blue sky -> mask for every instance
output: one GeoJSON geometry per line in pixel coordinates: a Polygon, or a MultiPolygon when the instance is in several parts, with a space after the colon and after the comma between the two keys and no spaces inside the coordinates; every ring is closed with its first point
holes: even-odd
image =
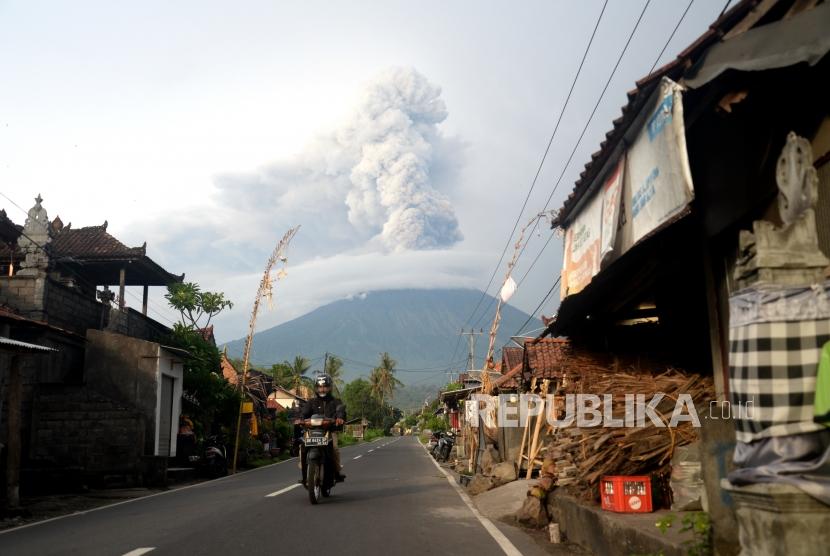
{"type": "MultiPolygon", "coordinates": [[[[451,2],[47,2],[0,1],[0,191],[27,209],[39,192],[50,215],[79,227],[109,221],[111,234],[134,246],[147,240],[150,257],[210,289],[224,290],[237,304],[216,322],[220,341],[243,336],[252,300],[267,255],[289,225],[303,226],[289,252],[289,275],[276,287],[276,310],[262,314],[261,329],[293,318],[327,302],[367,290],[401,287],[485,287],[519,212],[603,2],[451,2]]],[[[541,210],[645,2],[611,0],[522,222],[541,210]]],[[[688,1],[652,2],[580,147],[548,209],[558,208],[618,112],[635,80],[647,74],[688,1]]],[[[549,289],[561,266],[561,239],[555,237],[511,302],[531,311],[549,289]]],[[[665,63],[706,29],[723,8],[724,0],[696,0],[659,63],[665,63]]],[[[521,277],[551,232],[544,226],[533,237],[515,272],[521,277]]],[[[172,318],[156,291],[151,312],[161,320],[172,318]]],[[[25,216],[1,197],[0,206],[19,223],[25,216]]],[[[558,301],[556,295],[541,311],[552,315],[558,301]]]]}

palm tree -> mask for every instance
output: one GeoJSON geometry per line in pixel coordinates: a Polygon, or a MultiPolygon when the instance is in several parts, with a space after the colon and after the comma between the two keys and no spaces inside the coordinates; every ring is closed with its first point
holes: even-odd
{"type": "Polygon", "coordinates": [[[300,355],[296,355],[293,362],[286,361],[283,363],[289,366],[291,374],[291,383],[297,394],[299,395],[300,386],[307,386],[310,381],[309,377],[305,376],[311,366],[310,360],[300,355]]]}
{"type": "Polygon", "coordinates": [[[329,375],[333,381],[334,387],[338,395],[340,395],[341,389],[345,383],[342,374],[343,361],[338,357],[334,355],[329,355],[326,361],[324,369],[324,373],[329,375]]]}
{"type": "Polygon", "coordinates": [[[394,397],[394,393],[397,388],[404,384],[395,377],[395,367],[397,363],[387,352],[381,354],[380,365],[373,370],[370,380],[373,395],[378,399],[383,407],[385,399],[390,399],[394,397]]]}

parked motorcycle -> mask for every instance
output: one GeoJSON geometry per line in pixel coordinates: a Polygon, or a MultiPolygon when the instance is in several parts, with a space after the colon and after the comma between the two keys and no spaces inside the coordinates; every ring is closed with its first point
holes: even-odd
{"type": "Polygon", "coordinates": [[[212,435],[205,438],[203,452],[198,455],[192,455],[187,459],[202,473],[212,478],[216,478],[227,475],[228,471],[227,448],[216,435],[212,435]]]}
{"type": "Polygon", "coordinates": [[[441,439],[440,439],[436,448],[437,455],[436,458],[439,461],[446,462],[448,460],[455,442],[455,437],[454,433],[450,431],[442,435],[441,439]]]}
{"type": "Polygon", "coordinates": [[[302,474],[304,483],[308,491],[310,502],[316,505],[322,497],[329,497],[332,489],[335,484],[335,469],[333,451],[332,431],[335,425],[335,420],[326,418],[322,415],[316,414],[307,419],[302,420],[301,424],[304,430],[302,440],[304,456],[302,474]]]}
{"type": "Polygon", "coordinates": [[[427,450],[433,457],[437,459],[437,454],[436,449],[441,437],[439,432],[433,432],[427,444],[427,450]]]}

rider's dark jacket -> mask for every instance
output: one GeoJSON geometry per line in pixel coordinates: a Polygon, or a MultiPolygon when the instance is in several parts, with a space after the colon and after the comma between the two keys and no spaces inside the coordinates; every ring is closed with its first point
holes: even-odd
{"type": "Polygon", "coordinates": [[[306,419],[316,414],[321,414],[327,418],[335,419],[339,418],[345,421],[346,417],[345,406],[342,401],[330,395],[323,397],[315,396],[303,404],[301,408],[301,418],[306,419]]]}

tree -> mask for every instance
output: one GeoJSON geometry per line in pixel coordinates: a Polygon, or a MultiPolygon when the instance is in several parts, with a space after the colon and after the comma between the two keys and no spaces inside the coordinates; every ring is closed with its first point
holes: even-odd
{"type": "Polygon", "coordinates": [[[208,432],[216,425],[229,427],[236,417],[239,405],[239,392],[225,380],[221,373],[221,353],[213,343],[206,340],[196,331],[199,326],[199,319],[207,315],[206,327],[212,318],[224,309],[232,306],[231,302],[224,299],[223,293],[201,292],[198,285],[191,283],[170,285],[166,297],[171,307],[179,311],[181,315],[181,322],[175,323],[168,342],[172,346],[181,348],[187,351],[189,355],[184,364],[183,397],[183,411],[191,417],[197,430],[197,434],[208,432]]]}
{"type": "Polygon", "coordinates": [[[217,315],[226,308],[232,308],[233,304],[230,300],[226,300],[222,292],[202,292],[198,284],[190,282],[174,283],[168,285],[168,293],[164,295],[170,306],[180,312],[182,325],[192,330],[207,327],[213,317],[217,315]],[[199,321],[206,315],[207,319],[202,325],[199,321]]]}
{"type": "Polygon", "coordinates": [[[283,364],[289,367],[291,375],[291,384],[298,394],[300,386],[310,384],[310,378],[306,374],[311,367],[311,362],[306,358],[300,355],[297,355],[292,362],[285,361],[283,364]]]}
{"type": "Polygon", "coordinates": [[[285,362],[272,365],[269,372],[274,380],[275,385],[288,389],[294,387],[294,375],[291,364],[286,361],[285,362]]]}
{"type": "Polygon", "coordinates": [[[343,361],[338,357],[334,355],[329,355],[326,361],[324,369],[324,373],[329,375],[332,379],[336,391],[339,395],[342,390],[342,388],[345,383],[342,377],[342,373],[343,361]]]}
{"type": "Polygon", "coordinates": [[[397,363],[386,351],[381,356],[380,364],[372,372],[370,379],[373,395],[384,405],[386,399],[392,399],[397,388],[404,384],[395,377],[395,367],[397,363]]]}

